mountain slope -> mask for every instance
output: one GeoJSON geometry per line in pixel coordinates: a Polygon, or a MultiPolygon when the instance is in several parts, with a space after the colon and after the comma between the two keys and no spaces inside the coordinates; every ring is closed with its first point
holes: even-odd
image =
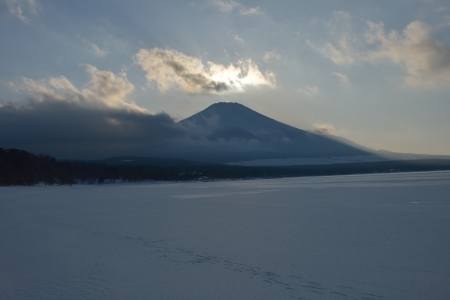
{"type": "Polygon", "coordinates": [[[212,160],[226,162],[266,158],[281,158],[360,155],[369,154],[370,150],[359,146],[349,140],[346,144],[345,139],[315,134],[287,125],[265,116],[237,103],[217,103],[196,114],[179,122],[184,127],[198,140],[208,140],[212,144],[220,144],[225,150],[205,151],[202,157],[217,157],[212,160]]]}
{"type": "Polygon", "coordinates": [[[220,102],[212,105],[200,112],[190,117],[179,122],[181,125],[190,126],[194,125],[208,131],[213,132],[227,128],[239,128],[260,138],[286,138],[293,139],[307,136],[308,132],[295,128],[272,119],[254,111],[241,104],[220,102]]]}

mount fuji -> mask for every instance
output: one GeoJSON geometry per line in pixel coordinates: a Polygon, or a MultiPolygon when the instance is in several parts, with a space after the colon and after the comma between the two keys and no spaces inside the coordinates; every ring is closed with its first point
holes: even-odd
{"type": "MultiPolygon", "coordinates": [[[[200,151],[202,160],[220,162],[229,162],[262,159],[285,158],[326,157],[350,156],[371,154],[371,150],[343,138],[317,134],[290,126],[265,116],[241,104],[220,102],[212,105],[200,112],[179,122],[189,133],[192,139],[197,140],[203,145],[215,145],[214,150],[200,151]]],[[[195,156],[189,158],[199,160],[195,156]]]]}

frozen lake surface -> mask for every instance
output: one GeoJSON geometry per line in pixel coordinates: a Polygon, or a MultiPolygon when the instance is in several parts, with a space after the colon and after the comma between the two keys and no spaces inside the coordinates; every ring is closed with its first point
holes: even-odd
{"type": "Polygon", "coordinates": [[[426,172],[421,173],[407,173],[191,183],[164,183],[92,186],[14,187],[0,187],[0,299],[371,299],[450,300],[450,172],[426,172]]]}

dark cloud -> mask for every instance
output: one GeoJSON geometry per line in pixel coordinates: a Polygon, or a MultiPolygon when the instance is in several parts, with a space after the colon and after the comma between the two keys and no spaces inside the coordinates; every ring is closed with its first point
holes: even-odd
{"type": "Polygon", "coordinates": [[[0,147],[7,148],[11,147],[23,149],[38,153],[48,153],[60,158],[102,158],[117,155],[133,155],[160,156],[170,149],[174,140],[181,138],[185,135],[185,131],[177,126],[173,119],[166,114],[158,114],[154,115],[121,109],[83,107],[76,103],[49,100],[39,102],[33,101],[27,105],[14,105],[6,102],[0,106],[0,147]]]}

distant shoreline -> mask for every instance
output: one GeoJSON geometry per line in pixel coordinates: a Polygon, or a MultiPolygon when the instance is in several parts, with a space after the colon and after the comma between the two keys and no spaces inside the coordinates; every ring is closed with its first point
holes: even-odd
{"type": "Polygon", "coordinates": [[[95,162],[78,162],[58,161],[50,156],[38,156],[22,150],[10,149],[1,153],[0,162],[0,186],[13,186],[17,185],[30,186],[38,184],[51,185],[98,184],[145,182],[178,182],[228,180],[263,179],[294,177],[300,177],[386,173],[437,171],[450,170],[450,159],[432,159],[343,163],[288,166],[241,166],[222,164],[213,164],[182,161],[179,165],[172,162],[167,166],[163,160],[159,165],[151,164],[110,164],[95,162]]]}

